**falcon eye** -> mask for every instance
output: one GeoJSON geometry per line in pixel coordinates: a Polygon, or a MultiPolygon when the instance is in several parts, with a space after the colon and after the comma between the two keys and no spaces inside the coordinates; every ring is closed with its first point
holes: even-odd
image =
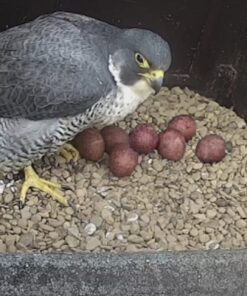
{"type": "Polygon", "coordinates": [[[140,54],[137,54],[136,57],[137,62],[141,64],[145,61],[144,60],[140,54]]]}
{"type": "Polygon", "coordinates": [[[149,68],[149,64],[148,62],[140,53],[136,53],[135,55],[135,59],[139,67],[148,69],[149,68]]]}

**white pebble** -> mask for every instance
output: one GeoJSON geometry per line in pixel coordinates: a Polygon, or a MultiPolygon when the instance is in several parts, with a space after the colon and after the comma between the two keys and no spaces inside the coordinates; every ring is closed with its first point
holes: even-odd
{"type": "Polygon", "coordinates": [[[107,232],[105,236],[107,238],[105,239],[112,240],[113,240],[115,236],[114,232],[107,232]]]}
{"type": "Polygon", "coordinates": [[[110,205],[106,205],[104,208],[109,210],[113,212],[115,209],[114,207],[110,205]]]}
{"type": "Polygon", "coordinates": [[[213,249],[214,250],[218,249],[219,248],[219,244],[215,241],[212,240],[208,241],[205,245],[207,250],[213,249]]]}
{"type": "Polygon", "coordinates": [[[87,234],[90,235],[94,234],[96,230],[97,229],[95,224],[91,223],[90,223],[86,225],[84,229],[87,234]]]}
{"type": "Polygon", "coordinates": [[[1,180],[0,181],[0,194],[2,194],[4,192],[5,186],[4,182],[1,180]]]}
{"type": "Polygon", "coordinates": [[[15,181],[14,183],[14,180],[10,181],[6,186],[8,188],[14,185],[15,181]]]}
{"type": "Polygon", "coordinates": [[[117,234],[117,239],[121,241],[124,239],[123,235],[121,234],[117,234]]]}
{"type": "Polygon", "coordinates": [[[137,221],[139,216],[138,215],[137,213],[133,213],[129,214],[129,215],[127,219],[128,222],[133,222],[137,221]]]}

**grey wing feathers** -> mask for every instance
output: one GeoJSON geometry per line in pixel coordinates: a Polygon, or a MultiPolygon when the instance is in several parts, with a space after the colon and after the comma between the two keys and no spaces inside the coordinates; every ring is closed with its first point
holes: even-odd
{"type": "Polygon", "coordinates": [[[71,20],[73,15],[62,13],[58,13],[53,15],[40,18],[33,22],[9,30],[0,34],[0,117],[22,117],[36,120],[41,119],[76,115],[83,112],[108,93],[114,85],[112,78],[108,70],[108,63],[107,40],[101,36],[99,31],[94,34],[84,30],[83,25],[88,26],[92,19],[78,16],[74,25],[71,20]]]}

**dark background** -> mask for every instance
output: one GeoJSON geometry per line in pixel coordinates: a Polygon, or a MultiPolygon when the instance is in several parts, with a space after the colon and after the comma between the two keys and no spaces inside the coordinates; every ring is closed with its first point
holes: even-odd
{"type": "Polygon", "coordinates": [[[173,54],[173,62],[165,83],[170,86],[176,85],[192,87],[204,94],[212,97],[227,107],[233,107],[238,113],[247,119],[247,76],[246,72],[247,66],[247,1],[241,0],[154,0],[147,1],[139,0],[22,0],[0,0],[0,31],[31,20],[40,15],[59,10],[74,12],[83,14],[103,20],[121,27],[140,27],[150,29],[158,33],[166,39],[171,45],[173,54]]]}

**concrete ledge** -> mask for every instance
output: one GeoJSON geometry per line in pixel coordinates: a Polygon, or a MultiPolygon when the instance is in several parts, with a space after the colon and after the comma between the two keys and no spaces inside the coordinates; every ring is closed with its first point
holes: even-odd
{"type": "Polygon", "coordinates": [[[168,296],[243,296],[247,295],[247,254],[246,250],[236,251],[223,251],[198,252],[160,253],[125,254],[121,255],[107,254],[30,254],[0,255],[0,296],[23,295],[27,296],[52,295],[75,296],[79,295],[94,296],[108,295],[117,296],[157,296],[161,295],[168,296]]]}

